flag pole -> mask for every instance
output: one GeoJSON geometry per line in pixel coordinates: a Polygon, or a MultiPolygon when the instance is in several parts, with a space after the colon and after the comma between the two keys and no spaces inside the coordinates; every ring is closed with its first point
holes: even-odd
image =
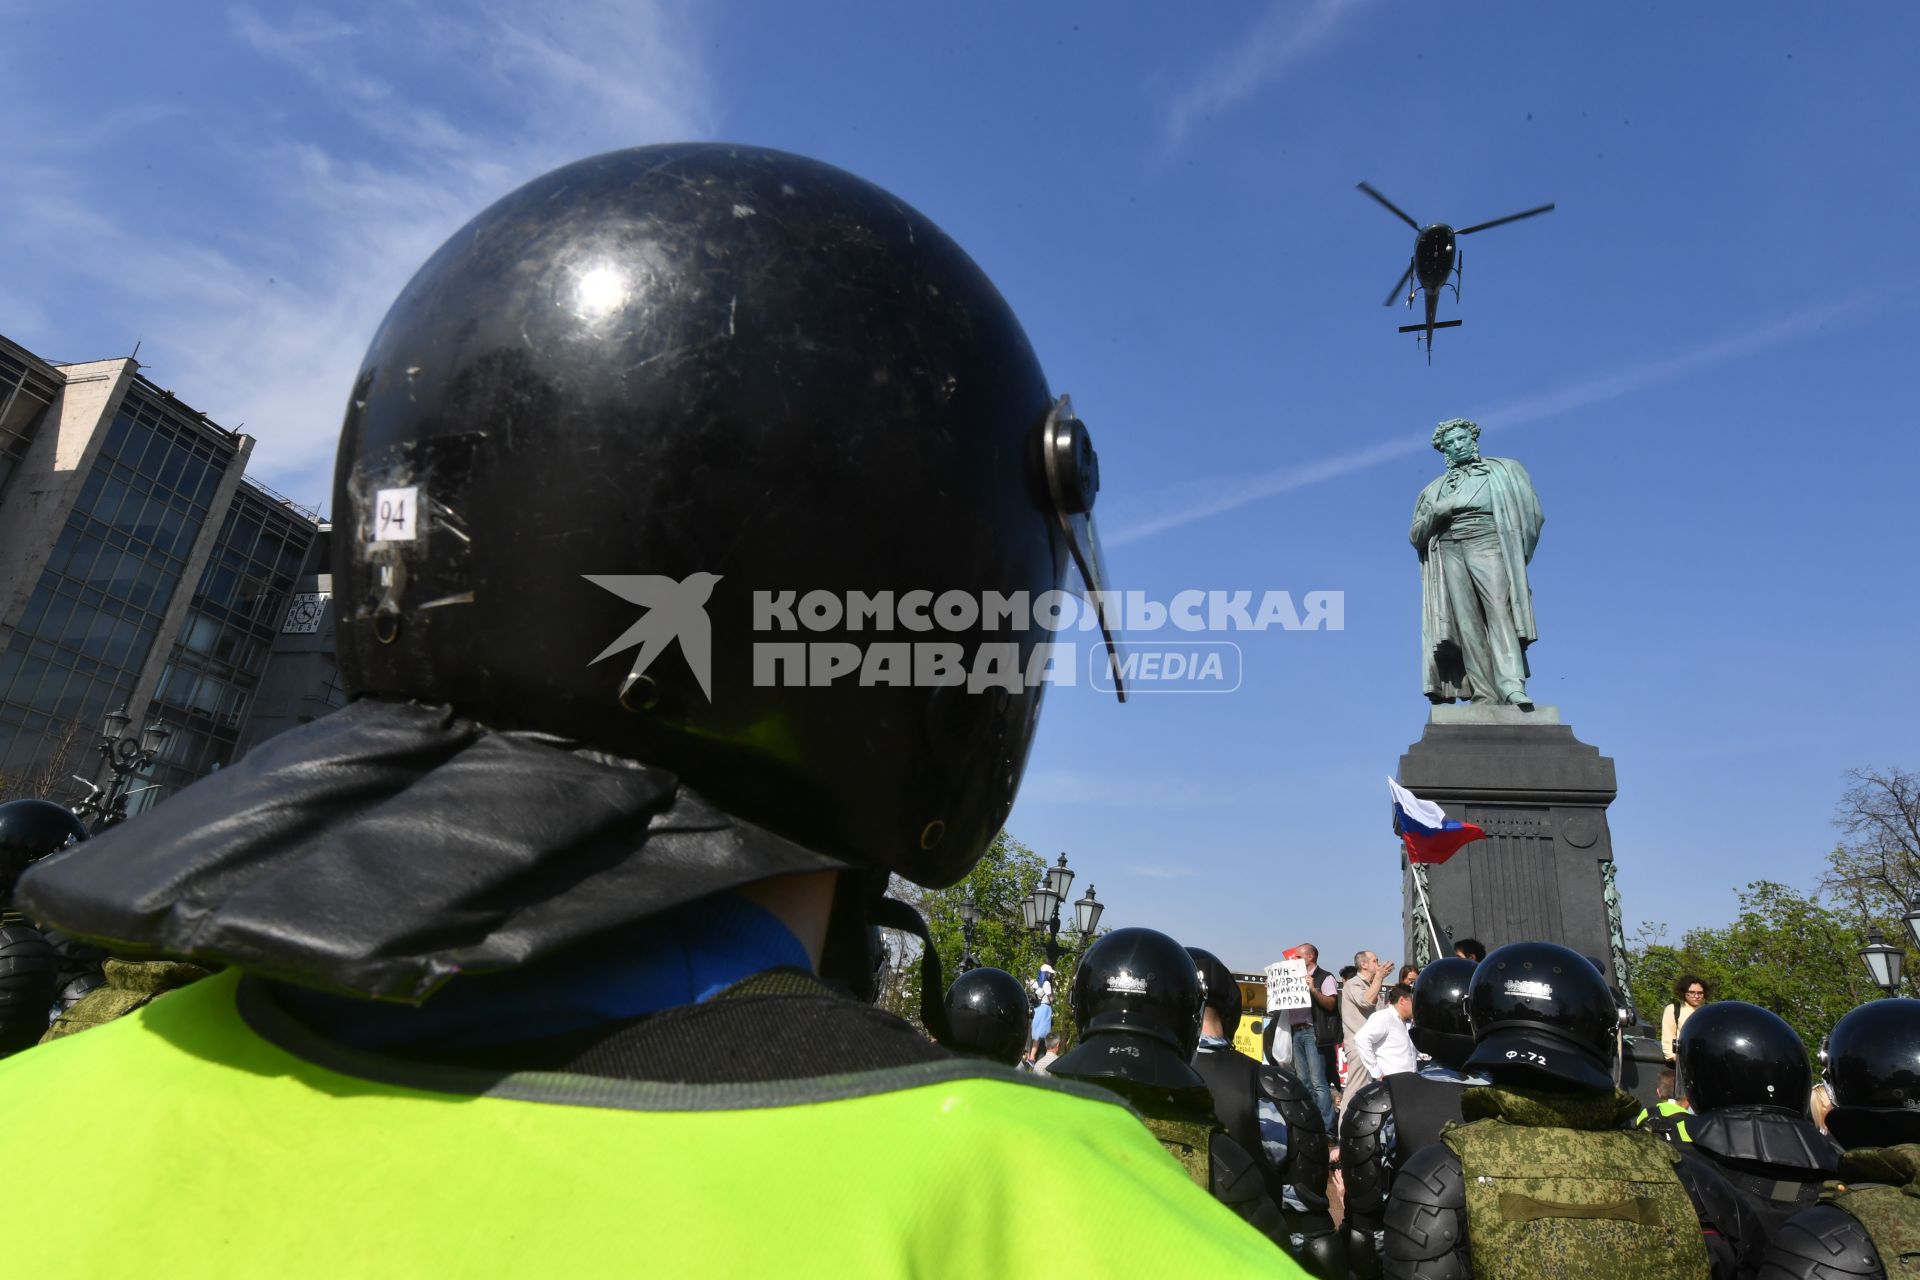
{"type": "Polygon", "coordinates": [[[1417,896],[1428,927],[1434,959],[1443,958],[1441,940],[1433,918],[1425,884],[1424,864],[1416,863],[1409,856],[1409,868],[1412,875],[1417,896]]]}

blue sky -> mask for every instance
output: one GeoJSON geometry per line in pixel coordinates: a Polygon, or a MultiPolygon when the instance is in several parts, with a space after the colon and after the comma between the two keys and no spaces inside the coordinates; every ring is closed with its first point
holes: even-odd
{"type": "Polygon", "coordinates": [[[554,3],[204,6],[191,16],[113,4],[76,23],[68,6],[2,0],[0,331],[53,360],[140,354],[161,386],[258,439],[254,472],[299,500],[323,499],[345,389],[381,313],[415,266],[465,218],[528,177],[599,149],[698,136],[780,146],[844,165],[908,198],[967,246],[1015,305],[1058,390],[1071,391],[1103,454],[1101,516],[1116,584],[1164,596],[1185,588],[1346,592],[1345,630],[1250,637],[1237,693],[1110,703],[1087,688],[1054,690],[1011,829],[1047,856],[1064,849],[1119,923],[1152,924],[1250,966],[1309,936],[1329,954],[1398,949],[1398,873],[1381,780],[1421,732],[1416,560],[1404,537],[1414,495],[1440,465],[1425,440],[1440,417],[1479,418],[1486,450],[1527,464],[1549,517],[1532,573],[1540,626],[1533,690],[1619,766],[1612,827],[1627,915],[1680,927],[1729,918],[1736,884],[1762,876],[1810,885],[1835,837],[1828,820],[1849,765],[1917,765],[1913,349],[1920,173],[1910,161],[1920,97],[1908,62],[1920,25],[1911,6],[1411,6],[1368,0],[1210,6],[554,3]],[[1474,222],[1552,200],[1555,214],[1467,239],[1462,328],[1440,334],[1431,368],[1380,301],[1405,264],[1412,233],[1353,189],[1366,178],[1423,221],[1474,222]]]}

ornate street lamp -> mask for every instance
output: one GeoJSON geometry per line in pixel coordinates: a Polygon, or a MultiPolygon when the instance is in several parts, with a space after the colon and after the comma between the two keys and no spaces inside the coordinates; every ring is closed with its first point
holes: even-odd
{"type": "Polygon", "coordinates": [[[89,820],[90,831],[97,833],[125,820],[131,796],[149,788],[132,789],[132,782],[143,775],[172,736],[172,730],[161,720],[150,721],[137,737],[128,732],[134,720],[123,706],[102,715],[101,740],[96,747],[114,776],[105,790],[90,782],[93,793],[73,807],[75,815],[89,820]]]}
{"type": "MultiPolygon", "coordinates": [[[[1060,910],[1065,902],[1076,873],[1067,866],[1067,855],[1062,851],[1056,864],[1047,870],[1029,896],[1022,901],[1023,922],[1029,931],[1044,934],[1043,943],[1049,964],[1057,964],[1061,954],[1070,948],[1061,946],[1058,940],[1061,925],[1060,910]]],[[[1105,905],[1098,902],[1090,885],[1086,896],[1072,904],[1079,945],[1083,945],[1091,936],[1105,905]]]]}
{"type": "Polygon", "coordinates": [[[1910,902],[1903,916],[1909,937],[1916,949],[1920,949],[1920,901],[1910,902]]]}
{"type": "Polygon", "coordinates": [[[963,954],[959,968],[962,973],[979,966],[972,950],[976,927],[983,917],[983,913],[973,900],[970,893],[957,908],[962,924],[963,932],[963,954]]]}
{"type": "Polygon", "coordinates": [[[1869,933],[1867,943],[1858,953],[1868,969],[1872,981],[1887,995],[1892,995],[1899,987],[1904,961],[1904,952],[1902,948],[1889,944],[1879,929],[1874,927],[1869,933]]]}
{"type": "Polygon", "coordinates": [[[1095,887],[1090,884],[1084,897],[1075,902],[1076,930],[1082,939],[1090,938],[1097,928],[1099,919],[1104,910],[1104,905],[1096,900],[1095,887]]]}

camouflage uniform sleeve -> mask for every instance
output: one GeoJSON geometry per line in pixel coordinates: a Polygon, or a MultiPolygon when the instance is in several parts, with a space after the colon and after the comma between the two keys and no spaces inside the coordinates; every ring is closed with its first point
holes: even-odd
{"type": "Polygon", "coordinates": [[[1757,1275],[1759,1280],[1885,1280],[1886,1273],[1875,1248],[1861,1224],[1849,1214],[1829,1204],[1817,1204],[1791,1217],[1774,1235],[1763,1255],[1757,1275]]]}
{"type": "Polygon", "coordinates": [[[1470,1280],[1473,1273],[1468,1245],[1465,1186],[1460,1158],[1444,1144],[1434,1144],[1414,1153],[1398,1171],[1385,1208],[1385,1275],[1395,1280],[1470,1280]]]}

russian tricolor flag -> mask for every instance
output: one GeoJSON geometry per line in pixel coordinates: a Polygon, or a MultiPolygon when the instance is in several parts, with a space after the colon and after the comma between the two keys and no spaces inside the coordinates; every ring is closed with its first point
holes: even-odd
{"type": "Polygon", "coordinates": [[[1477,825],[1447,819],[1440,805],[1416,796],[1389,777],[1388,782],[1394,806],[1394,830],[1402,837],[1411,863],[1442,864],[1464,845],[1485,838],[1486,833],[1477,825]]]}

